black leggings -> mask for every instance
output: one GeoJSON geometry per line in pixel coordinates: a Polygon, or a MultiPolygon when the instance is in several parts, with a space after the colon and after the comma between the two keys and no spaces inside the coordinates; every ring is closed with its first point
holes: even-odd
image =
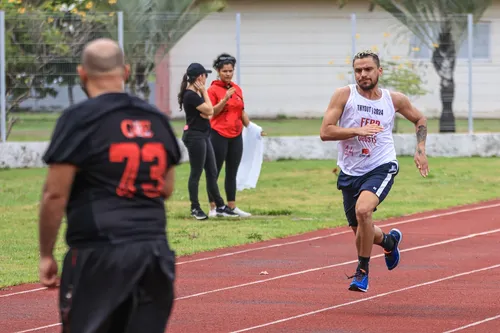
{"type": "Polygon", "coordinates": [[[200,205],[198,197],[199,183],[203,169],[205,171],[207,190],[211,202],[215,202],[218,208],[224,206],[224,202],[220,194],[217,182],[217,170],[213,148],[209,137],[197,133],[192,131],[184,131],[182,139],[188,151],[190,166],[190,174],[188,183],[188,187],[191,204],[191,209],[195,208],[200,209],[200,205]]]}
{"type": "MultiPolygon", "coordinates": [[[[225,161],[225,190],[227,198],[227,201],[235,201],[236,197],[236,190],[237,184],[236,182],[237,172],[241,161],[243,149],[243,142],[241,134],[233,138],[227,138],[222,136],[212,129],[210,136],[214,151],[217,169],[217,179],[221,171],[222,167],[225,161]]],[[[210,202],[214,202],[214,198],[209,196],[210,202]]]]}

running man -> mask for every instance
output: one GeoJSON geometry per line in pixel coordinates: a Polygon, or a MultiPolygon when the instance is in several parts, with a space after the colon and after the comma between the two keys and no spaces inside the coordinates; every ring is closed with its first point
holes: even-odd
{"type": "Polygon", "coordinates": [[[402,240],[402,233],[396,229],[391,229],[387,235],[378,227],[373,224],[372,214],[387,196],[399,171],[392,133],[396,111],[415,124],[417,143],[414,161],[422,176],[426,177],[429,171],[425,148],[427,133],[427,119],[411,103],[408,97],[401,93],[379,88],[378,81],[383,72],[377,54],[367,51],[356,54],[353,60],[353,67],[357,84],[353,84],[338,88],[332,96],[321,126],[320,135],[322,141],[338,141],[338,159],[337,163],[341,170],[336,187],[342,191],[344,208],[348,223],[356,235],[356,246],[358,254],[358,266],[348,290],[366,292],[368,288],[369,265],[373,244],[377,244],[384,249],[386,266],[390,270],[396,268],[400,261],[399,247],[402,240]]]}
{"type": "Polygon", "coordinates": [[[82,87],[89,99],[70,107],[64,111],[58,121],[43,160],[49,166],[41,203],[39,222],[40,262],[39,266],[40,282],[50,288],[58,286],[57,265],[53,252],[62,219],[66,212],[67,220],[66,240],[69,249],[64,259],[59,294],[59,308],[63,332],[82,333],[127,332],[139,332],[164,333],[172,308],[174,296],[175,256],[168,243],[166,233],[166,217],[164,201],[172,194],[174,185],[174,166],[179,163],[181,155],[179,145],[166,116],[148,103],[123,91],[130,72],[118,43],[108,39],[98,39],[86,45],[78,71],[82,87]]]}

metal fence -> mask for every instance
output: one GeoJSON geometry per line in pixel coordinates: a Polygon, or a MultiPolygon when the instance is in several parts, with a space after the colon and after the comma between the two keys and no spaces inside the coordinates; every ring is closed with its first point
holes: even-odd
{"type": "Polygon", "coordinates": [[[432,20],[419,17],[403,25],[401,18],[379,13],[347,14],[275,13],[215,13],[193,26],[196,18],[180,17],[174,13],[160,13],[152,15],[147,26],[137,26],[138,19],[132,15],[125,16],[121,13],[101,13],[90,15],[67,13],[57,13],[30,15],[26,13],[8,17],[0,10],[0,69],[1,137],[4,142],[15,117],[7,117],[7,113],[23,111],[59,111],[86,98],[79,87],[76,71],[84,44],[100,36],[116,39],[125,50],[128,62],[132,64],[133,74],[127,89],[156,104],[174,117],[182,116],[176,109],[175,96],[183,73],[188,64],[195,61],[210,67],[214,58],[221,52],[230,52],[238,58],[235,81],[242,85],[250,113],[254,117],[321,117],[335,87],[353,82],[351,60],[356,51],[371,49],[380,54],[384,70],[381,85],[407,93],[428,116],[440,117],[442,109],[454,110],[455,117],[468,117],[468,130],[472,133],[474,116],[496,116],[496,106],[487,100],[497,96],[473,95],[474,79],[485,85],[490,80],[488,64],[494,63],[491,21],[473,24],[471,15],[455,16],[447,20],[432,20]]]}

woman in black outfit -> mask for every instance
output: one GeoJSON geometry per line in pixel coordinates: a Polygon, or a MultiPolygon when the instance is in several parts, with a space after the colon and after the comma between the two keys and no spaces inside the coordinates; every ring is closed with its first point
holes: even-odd
{"type": "Polygon", "coordinates": [[[207,77],[211,70],[206,70],[201,64],[193,63],[187,69],[187,71],[183,78],[180,91],[178,95],[178,100],[181,111],[183,107],[186,114],[186,123],[183,134],[182,139],[188,151],[190,166],[191,167],[188,186],[191,204],[191,215],[200,221],[209,218],[201,208],[198,198],[199,181],[203,170],[205,170],[207,189],[209,196],[215,198],[217,216],[239,216],[226,206],[220,194],[217,182],[217,171],[214,152],[210,139],[210,124],[209,119],[213,112],[213,107],[207,93],[205,86],[207,77]]]}

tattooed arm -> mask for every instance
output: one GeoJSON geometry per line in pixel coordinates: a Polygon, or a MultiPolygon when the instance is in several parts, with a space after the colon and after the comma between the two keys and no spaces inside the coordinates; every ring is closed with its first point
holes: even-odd
{"type": "Polygon", "coordinates": [[[408,97],[403,94],[396,92],[391,92],[391,96],[396,110],[398,112],[411,122],[415,124],[417,143],[414,159],[416,165],[423,177],[427,176],[429,171],[427,158],[426,155],[427,123],[426,117],[412,105],[408,97]]]}
{"type": "Polygon", "coordinates": [[[424,116],[423,120],[419,120],[420,124],[418,123],[416,124],[417,132],[416,134],[417,138],[417,153],[421,155],[426,153],[425,152],[425,146],[427,134],[427,125],[425,117],[424,116]]]}

